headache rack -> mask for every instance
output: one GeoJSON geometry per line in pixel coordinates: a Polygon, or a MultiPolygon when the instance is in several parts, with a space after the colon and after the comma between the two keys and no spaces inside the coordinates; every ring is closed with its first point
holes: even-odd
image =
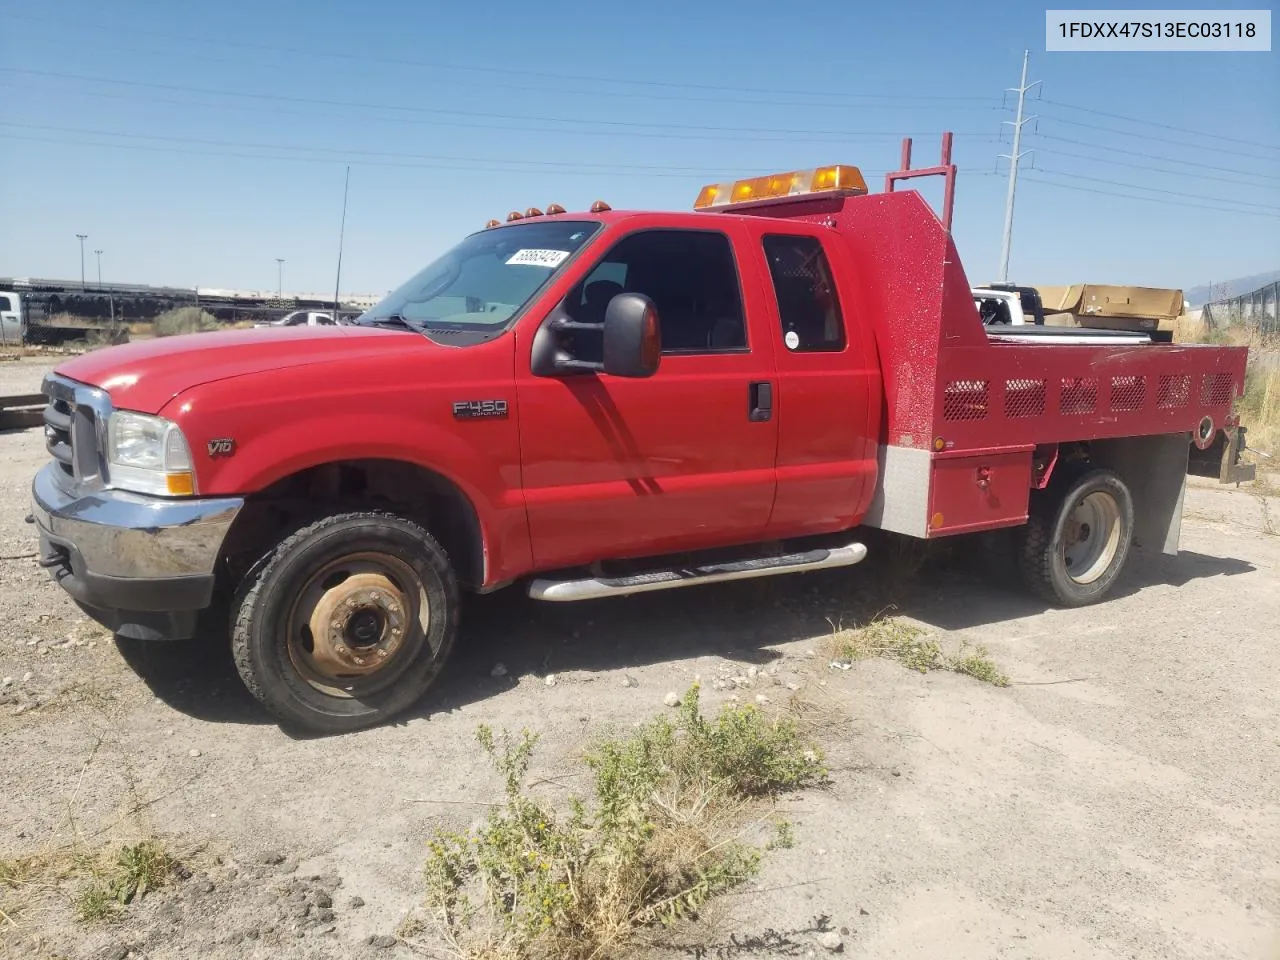
{"type": "Polygon", "coordinates": [[[1234,465],[1243,441],[1233,406],[1244,390],[1247,348],[1178,344],[1155,338],[1120,344],[1115,336],[1079,343],[988,335],[951,236],[917,192],[901,192],[811,202],[797,217],[833,227],[849,252],[858,276],[857,297],[846,309],[853,321],[868,323],[875,332],[886,408],[883,418],[879,492],[867,522],[911,535],[927,537],[1016,525],[1027,518],[1028,491],[1048,482],[1060,446],[1095,447],[1101,457],[1160,458],[1161,470],[1185,479],[1192,453],[1224,452],[1220,480],[1246,480],[1251,469],[1234,465]]]}

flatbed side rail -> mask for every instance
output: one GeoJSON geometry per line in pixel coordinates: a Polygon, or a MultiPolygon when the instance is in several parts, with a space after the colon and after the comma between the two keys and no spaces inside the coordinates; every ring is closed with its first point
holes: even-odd
{"type": "Polygon", "coordinates": [[[1222,431],[1234,427],[1233,408],[1244,388],[1246,348],[1153,345],[1124,347],[1008,344],[982,349],[961,348],[942,351],[933,417],[935,450],[980,450],[1020,443],[1035,444],[1189,432],[1198,448],[1207,450],[1222,431]]]}

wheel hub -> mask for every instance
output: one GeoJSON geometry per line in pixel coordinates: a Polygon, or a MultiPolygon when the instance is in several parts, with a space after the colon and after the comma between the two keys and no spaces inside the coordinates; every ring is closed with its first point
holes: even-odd
{"type": "Polygon", "coordinates": [[[1074,506],[1063,531],[1063,560],[1068,575],[1079,584],[1092,583],[1107,569],[1119,548],[1121,529],[1119,506],[1109,494],[1100,491],[1088,494],[1074,506]]]}
{"type": "Polygon", "coordinates": [[[313,642],[311,661],[318,671],[333,679],[370,674],[380,669],[392,660],[404,641],[409,611],[409,600],[388,577],[380,573],[360,573],[352,575],[323,593],[314,607],[308,622],[313,642]]]}

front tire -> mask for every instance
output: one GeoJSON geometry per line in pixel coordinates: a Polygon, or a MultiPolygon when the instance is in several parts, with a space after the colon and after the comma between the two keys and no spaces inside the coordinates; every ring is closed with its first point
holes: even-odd
{"type": "Polygon", "coordinates": [[[1134,513],[1131,492],[1117,474],[1107,469],[1091,469],[1066,483],[1057,497],[1050,490],[1033,502],[1029,518],[1019,537],[1019,560],[1024,582],[1037,596],[1061,606],[1080,607],[1104,600],[1124,568],[1133,539],[1134,513]]]}
{"type": "Polygon", "coordinates": [[[275,547],[248,575],[236,594],[231,649],[245,687],[284,725],[324,734],[347,732],[379,724],[415,704],[438,675],[450,652],[457,632],[459,601],[456,580],[445,551],[422,527],[405,519],[381,513],[352,512],[331,516],[302,528],[275,547]]]}

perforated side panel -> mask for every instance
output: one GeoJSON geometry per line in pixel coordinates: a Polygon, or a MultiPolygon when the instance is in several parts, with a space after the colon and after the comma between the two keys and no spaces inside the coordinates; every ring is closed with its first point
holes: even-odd
{"type": "Polygon", "coordinates": [[[1007,418],[1015,418],[1038,417],[1044,415],[1046,404],[1046,380],[1020,378],[1007,380],[1005,386],[1004,413],[1007,418]]]}
{"type": "Polygon", "coordinates": [[[1066,377],[1061,380],[1060,413],[1067,415],[1078,415],[1092,413],[1097,408],[1098,390],[1098,380],[1093,377],[1066,377]]]}
{"type": "Polygon", "coordinates": [[[1114,411],[1134,411],[1142,408],[1146,394],[1146,376],[1118,376],[1111,379],[1110,409],[1114,411]]]}
{"type": "Polygon", "coordinates": [[[1215,373],[1203,375],[1201,387],[1201,404],[1207,406],[1222,406],[1228,404],[1232,398],[1232,379],[1229,373],[1215,373]]]}
{"type": "Polygon", "coordinates": [[[1175,408],[1187,406],[1190,398],[1190,377],[1185,374],[1164,374],[1159,377],[1157,392],[1157,406],[1161,408],[1175,408]]]}
{"type": "Polygon", "coordinates": [[[984,380],[959,380],[949,382],[945,387],[943,414],[945,420],[950,422],[983,420],[988,416],[989,382],[984,380]]]}

